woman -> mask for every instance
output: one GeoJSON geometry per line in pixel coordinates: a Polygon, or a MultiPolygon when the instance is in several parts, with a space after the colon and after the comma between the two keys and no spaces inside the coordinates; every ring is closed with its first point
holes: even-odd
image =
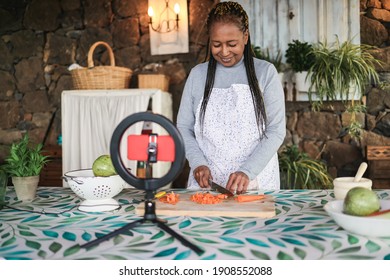
{"type": "Polygon", "coordinates": [[[177,118],[177,126],[183,137],[185,144],[186,154],[191,170],[187,185],[189,189],[209,188],[209,178],[237,194],[252,190],[280,189],[280,184],[277,151],[285,138],[285,113],[283,88],[277,72],[273,64],[253,57],[248,26],[248,17],[242,6],[235,2],[221,2],[212,9],[207,20],[207,27],[209,38],[208,49],[211,53],[209,61],[198,65],[192,69],[185,85],[177,118]]]}

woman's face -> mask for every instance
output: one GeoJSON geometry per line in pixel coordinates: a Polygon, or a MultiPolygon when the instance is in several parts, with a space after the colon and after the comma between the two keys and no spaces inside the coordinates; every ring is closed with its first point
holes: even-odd
{"type": "Polygon", "coordinates": [[[210,44],[211,52],[213,56],[218,62],[227,67],[230,67],[234,65],[239,62],[243,55],[245,46],[248,41],[248,32],[242,32],[235,24],[231,23],[226,23],[218,22],[213,24],[210,31],[210,44]]]}

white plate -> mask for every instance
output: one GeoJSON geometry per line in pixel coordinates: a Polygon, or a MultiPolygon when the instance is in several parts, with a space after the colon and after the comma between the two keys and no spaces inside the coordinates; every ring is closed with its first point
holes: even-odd
{"type": "MultiPolygon", "coordinates": [[[[345,214],[343,212],[343,200],[335,200],[327,203],[324,207],[325,211],[331,216],[338,225],[347,231],[357,234],[366,236],[375,237],[390,237],[390,218],[381,217],[362,217],[345,214]]],[[[382,210],[390,209],[390,200],[380,200],[382,210]]]]}

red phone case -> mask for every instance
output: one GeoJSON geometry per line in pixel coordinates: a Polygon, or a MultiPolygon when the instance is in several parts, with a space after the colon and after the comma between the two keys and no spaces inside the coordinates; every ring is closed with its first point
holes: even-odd
{"type": "MultiPolygon", "coordinates": [[[[129,160],[147,161],[148,157],[148,153],[149,135],[129,135],[127,139],[127,156],[129,160]]],[[[172,137],[168,135],[162,135],[157,137],[157,161],[161,161],[172,162],[175,160],[175,146],[174,141],[172,137]]]]}

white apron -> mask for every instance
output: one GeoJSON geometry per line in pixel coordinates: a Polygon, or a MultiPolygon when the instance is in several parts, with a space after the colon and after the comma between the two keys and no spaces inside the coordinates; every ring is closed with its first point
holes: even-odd
{"type": "MultiPolygon", "coordinates": [[[[260,136],[256,121],[255,113],[249,86],[242,84],[235,84],[227,89],[214,88],[209,98],[205,115],[202,135],[199,118],[202,99],[197,108],[195,127],[195,136],[200,147],[208,162],[208,166],[215,182],[223,186],[227,184],[230,174],[236,171],[249,156],[255,148],[258,143],[260,136]]],[[[277,153],[276,152],[263,171],[253,180],[249,183],[248,190],[275,190],[280,188],[279,166],[277,153]]],[[[191,168],[187,188],[194,190],[200,188],[193,176],[193,171],[191,168]]]]}

